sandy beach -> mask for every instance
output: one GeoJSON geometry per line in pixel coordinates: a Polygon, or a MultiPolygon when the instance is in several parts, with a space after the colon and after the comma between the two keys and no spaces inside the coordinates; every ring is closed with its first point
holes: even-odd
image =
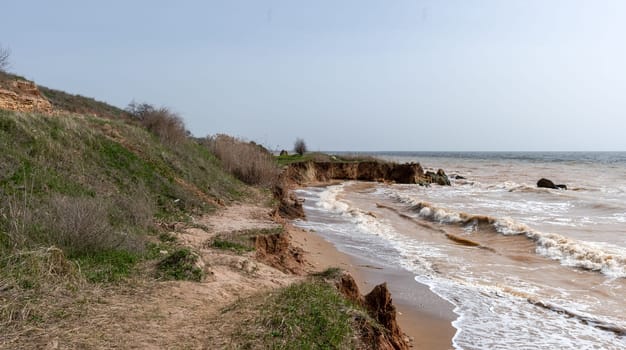
{"type": "Polygon", "coordinates": [[[401,269],[382,266],[375,266],[359,258],[338,251],[334,245],[315,233],[288,225],[292,238],[292,244],[303,249],[306,253],[306,259],[314,268],[321,270],[331,267],[338,267],[349,272],[355,279],[362,293],[366,294],[376,285],[386,282],[391,293],[398,312],[398,321],[403,331],[411,338],[413,346],[418,349],[452,349],[452,338],[457,330],[450,324],[456,317],[451,304],[430,291],[428,287],[415,281],[410,273],[401,269]]]}

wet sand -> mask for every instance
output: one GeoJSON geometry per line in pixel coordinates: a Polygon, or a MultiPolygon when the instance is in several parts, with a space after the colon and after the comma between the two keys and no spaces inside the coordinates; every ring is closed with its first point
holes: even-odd
{"type": "Polygon", "coordinates": [[[415,349],[452,349],[452,338],[457,330],[450,323],[456,319],[452,304],[430,291],[428,287],[415,281],[412,274],[399,268],[374,264],[358,257],[342,253],[336,249],[334,245],[315,233],[290,226],[289,230],[292,236],[292,243],[306,251],[307,260],[317,270],[323,270],[330,267],[339,267],[349,272],[355,279],[362,294],[366,294],[375,286],[381,283],[386,282],[398,311],[398,320],[401,328],[411,339],[415,349]]]}

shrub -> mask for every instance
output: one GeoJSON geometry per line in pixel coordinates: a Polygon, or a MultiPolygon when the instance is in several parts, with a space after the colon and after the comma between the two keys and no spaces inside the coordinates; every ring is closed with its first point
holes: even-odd
{"type": "Polygon", "coordinates": [[[166,107],[155,108],[154,106],[146,103],[139,104],[132,101],[126,109],[128,113],[138,120],[144,127],[154,134],[163,142],[170,145],[175,145],[183,142],[189,134],[181,117],[166,107]]]}
{"type": "Polygon", "coordinates": [[[304,140],[300,138],[297,138],[294,144],[294,151],[298,154],[302,156],[303,154],[307,152],[307,148],[304,140]]]}
{"type": "Polygon", "coordinates": [[[271,153],[261,146],[253,142],[246,142],[231,136],[221,134],[213,136],[208,136],[202,141],[209,149],[221,162],[224,169],[240,180],[248,184],[270,186],[274,183],[280,171],[271,153]]]}
{"type": "Polygon", "coordinates": [[[0,72],[5,72],[9,65],[10,50],[8,48],[4,48],[0,45],[0,72]]]}
{"type": "Polygon", "coordinates": [[[140,252],[143,248],[143,242],[137,237],[117,232],[109,222],[109,206],[107,201],[90,197],[72,197],[60,195],[54,195],[46,200],[35,202],[26,193],[22,197],[14,196],[7,199],[4,206],[7,209],[0,213],[0,228],[5,231],[4,245],[14,249],[43,245],[48,246],[52,245],[61,248],[70,258],[110,250],[122,250],[134,252],[140,252]]]}

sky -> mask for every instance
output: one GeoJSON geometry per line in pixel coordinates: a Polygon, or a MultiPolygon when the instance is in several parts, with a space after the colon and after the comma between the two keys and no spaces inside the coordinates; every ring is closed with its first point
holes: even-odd
{"type": "Polygon", "coordinates": [[[327,1],[270,0],[178,1],[140,1],[34,0],[5,2],[0,23],[0,45],[11,48],[11,70],[45,86],[92,97],[123,108],[132,100],[171,108],[183,117],[189,130],[196,136],[225,133],[258,142],[273,149],[291,149],[296,138],[303,138],[311,151],[626,151],[626,1],[527,0],[495,1],[381,1],[363,0],[327,1]]]}

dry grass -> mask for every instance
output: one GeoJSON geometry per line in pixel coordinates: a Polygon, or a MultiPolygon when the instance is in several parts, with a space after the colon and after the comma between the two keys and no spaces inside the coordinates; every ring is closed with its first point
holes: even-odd
{"type": "Polygon", "coordinates": [[[28,324],[33,325],[45,319],[48,312],[57,306],[58,298],[66,294],[70,290],[76,290],[84,285],[84,281],[76,264],[66,258],[62,251],[55,247],[49,247],[30,250],[23,250],[0,257],[0,306],[0,334],[11,331],[24,330],[28,324]],[[43,293],[55,300],[51,305],[41,303],[43,293]]]}
{"type": "Polygon", "coordinates": [[[72,197],[61,195],[55,195],[41,202],[36,202],[26,193],[20,196],[10,196],[6,199],[2,208],[0,222],[5,232],[2,240],[5,246],[14,249],[43,246],[57,246],[70,256],[77,256],[111,250],[124,250],[138,252],[143,249],[143,243],[138,236],[125,234],[116,230],[110,222],[110,205],[108,201],[91,197],[72,197]]]}
{"type": "Polygon", "coordinates": [[[261,146],[253,142],[246,142],[236,138],[226,135],[221,134],[207,137],[202,141],[216,157],[220,159],[225,170],[232,174],[240,180],[248,184],[253,185],[271,186],[276,179],[280,171],[271,153],[261,146]]]}

